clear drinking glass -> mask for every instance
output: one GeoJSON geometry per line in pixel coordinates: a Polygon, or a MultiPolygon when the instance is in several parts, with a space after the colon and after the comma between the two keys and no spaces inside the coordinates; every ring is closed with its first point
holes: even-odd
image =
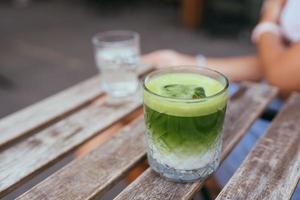
{"type": "Polygon", "coordinates": [[[168,179],[178,182],[190,182],[205,178],[213,172],[219,166],[222,141],[222,128],[226,110],[228,81],[226,77],[220,73],[209,69],[197,67],[177,67],[163,69],[150,73],[146,78],[144,82],[144,106],[148,159],[150,166],[157,172],[168,179]]]}
{"type": "Polygon", "coordinates": [[[94,36],[92,40],[94,46],[95,52],[95,56],[96,64],[99,69],[102,76],[102,86],[105,91],[110,95],[114,97],[125,97],[130,95],[136,92],[138,85],[137,68],[140,62],[140,53],[139,34],[135,32],[131,31],[106,31],[108,32],[99,33],[94,36]]]}

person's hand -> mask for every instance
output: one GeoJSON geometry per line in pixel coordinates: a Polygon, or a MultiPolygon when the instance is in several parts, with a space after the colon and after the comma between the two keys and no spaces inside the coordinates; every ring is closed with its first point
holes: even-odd
{"type": "Polygon", "coordinates": [[[188,55],[179,53],[173,50],[158,50],[142,56],[142,61],[147,64],[149,64],[155,67],[160,68],[173,66],[184,65],[196,65],[196,61],[195,57],[188,55]]]}
{"type": "Polygon", "coordinates": [[[261,22],[269,22],[278,23],[281,13],[281,12],[286,0],[265,0],[263,4],[262,11],[261,22]]]}

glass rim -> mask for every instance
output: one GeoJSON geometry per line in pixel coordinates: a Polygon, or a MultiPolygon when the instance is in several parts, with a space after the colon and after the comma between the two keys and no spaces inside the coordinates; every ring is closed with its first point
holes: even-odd
{"type": "Polygon", "coordinates": [[[144,80],[143,82],[143,86],[144,90],[145,90],[151,94],[164,99],[171,101],[176,101],[180,102],[184,101],[193,103],[206,101],[206,100],[214,98],[223,94],[226,92],[229,86],[229,81],[227,77],[225,75],[218,71],[205,67],[194,65],[182,65],[178,66],[174,66],[168,67],[161,69],[155,70],[147,75],[144,80]],[[154,92],[147,88],[146,83],[150,76],[156,73],[167,72],[171,70],[203,70],[215,73],[221,77],[224,78],[225,82],[223,89],[214,94],[200,99],[182,98],[174,98],[161,95],[154,92]]]}
{"type": "Polygon", "coordinates": [[[92,43],[96,46],[119,46],[128,45],[132,43],[132,41],[140,40],[139,39],[139,33],[134,31],[128,30],[109,30],[111,31],[107,31],[96,33],[92,38],[92,43]],[[126,39],[122,39],[114,41],[105,41],[105,39],[100,39],[111,35],[116,36],[120,35],[121,36],[128,36],[130,37],[126,39]]]}

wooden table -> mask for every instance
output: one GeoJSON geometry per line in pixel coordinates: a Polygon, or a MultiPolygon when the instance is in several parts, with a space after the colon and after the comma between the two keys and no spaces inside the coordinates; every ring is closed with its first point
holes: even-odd
{"type": "MultiPolygon", "coordinates": [[[[142,116],[141,99],[137,98],[119,105],[111,105],[99,86],[100,77],[97,76],[7,117],[0,120],[0,197],[3,197],[72,152],[80,150],[85,152],[65,166],[19,196],[19,200],[52,199],[93,199],[102,195],[123,178],[137,165],[145,160],[144,125],[142,116]],[[89,152],[81,147],[96,136],[101,136],[104,141],[89,152]]],[[[273,121],[269,129],[258,142],[217,198],[218,199],[290,199],[300,177],[300,94],[293,94],[288,100],[283,108],[273,121]]],[[[224,144],[221,158],[223,161],[231,151],[242,138],[253,123],[264,111],[266,107],[275,96],[277,92],[276,88],[264,85],[252,83],[242,83],[239,91],[230,98],[224,129],[224,144]]],[[[190,199],[203,186],[203,181],[187,184],[182,184],[169,182],[159,176],[148,168],[115,198],[118,199],[190,199]]],[[[145,73],[146,69],[142,69],[140,73],[145,73]]]]}

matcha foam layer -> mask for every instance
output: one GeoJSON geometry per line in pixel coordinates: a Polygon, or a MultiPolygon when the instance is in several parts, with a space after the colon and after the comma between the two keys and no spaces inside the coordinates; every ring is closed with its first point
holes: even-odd
{"type": "Polygon", "coordinates": [[[227,96],[226,92],[213,97],[209,97],[221,92],[224,87],[221,83],[211,78],[202,75],[187,73],[172,73],[168,74],[161,75],[152,79],[145,84],[145,87],[153,93],[153,94],[147,91],[144,92],[144,101],[146,105],[150,108],[159,112],[177,116],[181,116],[185,117],[206,115],[217,111],[224,108],[226,104],[227,96]]]}

